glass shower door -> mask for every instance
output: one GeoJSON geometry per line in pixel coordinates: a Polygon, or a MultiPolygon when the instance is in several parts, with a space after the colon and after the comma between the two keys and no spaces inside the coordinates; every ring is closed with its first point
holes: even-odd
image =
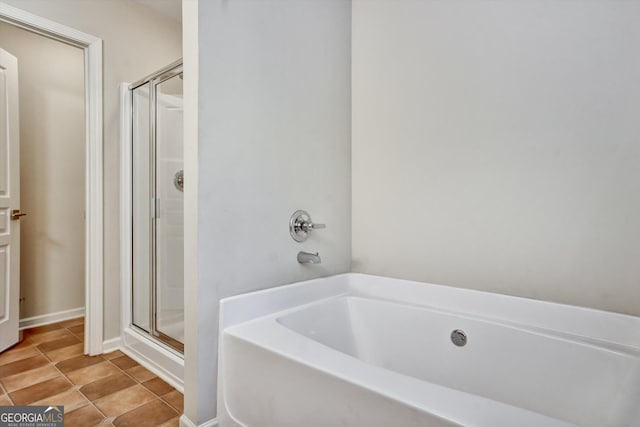
{"type": "Polygon", "coordinates": [[[133,254],[132,325],[182,353],[184,345],[184,316],[183,255],[184,251],[183,136],[182,64],[174,64],[132,87],[132,158],[133,254]]]}
{"type": "Polygon", "coordinates": [[[155,224],[156,259],[156,332],[166,340],[171,340],[173,347],[182,347],[184,339],[184,289],[183,285],[184,269],[184,208],[183,185],[183,106],[181,73],[159,82],[156,87],[156,191],[158,202],[158,213],[155,224]]]}

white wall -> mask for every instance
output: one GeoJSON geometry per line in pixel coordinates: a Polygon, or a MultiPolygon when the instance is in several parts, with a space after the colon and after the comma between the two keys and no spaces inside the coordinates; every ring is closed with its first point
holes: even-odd
{"type": "Polygon", "coordinates": [[[104,339],[108,339],[119,335],[120,300],[119,267],[119,100],[118,83],[137,80],[176,60],[181,57],[181,24],[149,8],[127,0],[93,0],[89,1],[67,0],[2,0],[3,2],[103,39],[104,83],[104,158],[105,183],[104,194],[105,245],[104,266],[105,315],[104,339]]]}
{"type": "MultiPolygon", "coordinates": [[[[186,414],[193,422],[204,422],[215,415],[218,298],[311,278],[349,271],[351,258],[350,203],[350,3],[342,0],[310,1],[273,0],[269,1],[216,0],[199,2],[199,76],[198,195],[197,290],[186,289],[186,414]],[[315,221],[327,224],[327,228],[316,232],[303,244],[294,242],[288,232],[289,217],[297,209],[307,209],[315,221]],[[299,265],[295,257],[300,250],[320,251],[322,265],[299,265]],[[189,313],[195,306],[197,310],[195,316],[189,313]],[[189,331],[197,324],[197,332],[189,331]]],[[[186,88],[185,103],[193,102],[186,88]]],[[[189,168],[190,154],[186,154],[185,167],[189,168]]],[[[185,62],[185,83],[190,76],[185,62]]],[[[188,216],[192,206],[188,204],[184,209],[188,216]]],[[[193,142],[185,138],[186,150],[193,142]]],[[[188,235],[184,244],[194,244],[188,235]]],[[[189,14],[183,11],[186,26],[189,14]]],[[[184,268],[194,268],[187,261],[184,268]]]]}
{"type": "MultiPolygon", "coordinates": [[[[198,96],[199,84],[199,0],[184,0],[182,6],[183,32],[184,118],[184,164],[185,168],[184,209],[184,298],[185,305],[184,322],[185,329],[184,352],[185,367],[184,372],[184,414],[198,425],[198,420],[215,415],[215,406],[207,412],[206,405],[215,402],[215,395],[203,396],[200,390],[211,386],[210,378],[200,383],[200,372],[206,372],[212,365],[207,365],[206,352],[211,350],[211,342],[217,350],[217,327],[213,337],[206,337],[204,348],[199,347],[200,332],[209,333],[214,326],[204,323],[204,331],[201,332],[200,317],[206,322],[209,318],[203,314],[207,312],[205,307],[200,308],[199,299],[201,294],[207,295],[207,304],[215,309],[215,316],[218,308],[217,289],[204,287],[201,291],[198,280],[199,184],[199,139],[199,100],[198,96]]],[[[213,390],[217,387],[214,381],[213,390]]]]}
{"type": "Polygon", "coordinates": [[[418,1],[354,0],[353,11],[353,269],[357,271],[491,291],[640,315],[640,220],[640,122],[637,115],[640,110],[640,2],[556,1],[418,1]]]}
{"type": "Polygon", "coordinates": [[[84,222],[84,128],[84,65],[83,52],[79,49],[0,22],[0,46],[18,58],[20,103],[21,210],[29,215],[21,220],[21,272],[20,291],[21,297],[20,318],[26,318],[84,307],[84,233],[76,224],[84,222]]]}

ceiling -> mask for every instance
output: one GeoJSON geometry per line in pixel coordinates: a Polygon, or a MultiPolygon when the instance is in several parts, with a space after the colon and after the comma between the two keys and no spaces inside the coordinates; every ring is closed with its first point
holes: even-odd
{"type": "Polygon", "coordinates": [[[182,22],[182,0],[131,0],[154,10],[158,13],[168,17],[178,22],[182,22]]]}

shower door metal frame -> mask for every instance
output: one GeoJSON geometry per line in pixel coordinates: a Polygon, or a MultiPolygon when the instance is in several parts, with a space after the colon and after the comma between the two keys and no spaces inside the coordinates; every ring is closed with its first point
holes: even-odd
{"type": "MultiPolygon", "coordinates": [[[[184,344],[158,330],[157,325],[157,293],[158,289],[157,282],[157,220],[159,216],[159,201],[157,194],[157,86],[162,83],[172,78],[180,75],[183,71],[182,58],[152,74],[131,84],[128,89],[132,94],[135,89],[149,83],[149,112],[150,192],[152,196],[151,204],[150,241],[150,290],[150,326],[148,331],[134,323],[134,277],[131,278],[131,302],[130,311],[131,325],[156,339],[173,350],[184,353],[184,344]]],[[[133,120],[133,96],[131,96],[131,120],[133,120]]],[[[131,126],[131,139],[133,143],[133,126],[131,126]]],[[[132,249],[131,254],[131,260],[132,266],[134,254],[132,249]]],[[[130,195],[133,197],[133,190],[130,195]]],[[[131,150],[134,148],[132,143],[131,150]]]]}

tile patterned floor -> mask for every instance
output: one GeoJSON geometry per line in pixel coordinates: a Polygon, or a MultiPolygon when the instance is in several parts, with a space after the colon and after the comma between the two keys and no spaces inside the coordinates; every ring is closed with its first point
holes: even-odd
{"type": "Polygon", "coordinates": [[[159,427],[179,426],[178,418],[183,411],[183,395],[172,387],[120,351],[91,357],[83,355],[84,319],[80,318],[25,330],[23,341],[0,354],[0,405],[65,405],[65,426],[70,427],[78,426],[159,427]]]}

